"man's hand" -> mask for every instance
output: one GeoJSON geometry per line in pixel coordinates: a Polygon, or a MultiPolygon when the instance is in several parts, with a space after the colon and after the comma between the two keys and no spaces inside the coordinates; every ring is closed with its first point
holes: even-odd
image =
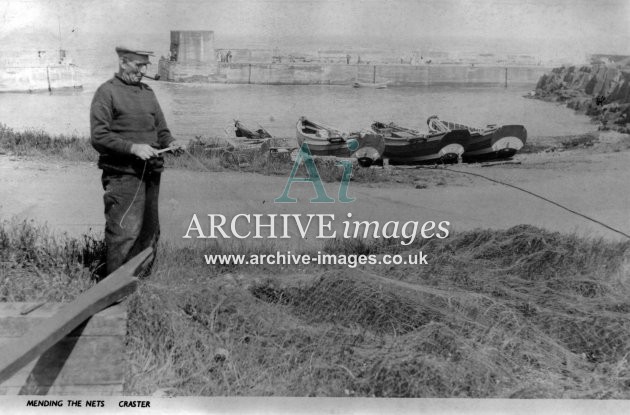
{"type": "Polygon", "coordinates": [[[142,160],[147,160],[158,155],[157,150],[147,144],[132,144],[131,149],[131,153],[133,154],[142,160]]]}

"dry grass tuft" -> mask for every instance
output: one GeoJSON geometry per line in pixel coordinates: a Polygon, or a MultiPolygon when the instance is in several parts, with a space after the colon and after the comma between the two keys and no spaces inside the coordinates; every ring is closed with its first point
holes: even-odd
{"type": "Polygon", "coordinates": [[[80,240],[61,235],[52,235],[47,227],[38,225],[31,221],[13,221],[0,222],[0,301],[70,301],[94,283],[94,276],[100,268],[105,250],[102,241],[90,235],[86,235],[80,240]]]}

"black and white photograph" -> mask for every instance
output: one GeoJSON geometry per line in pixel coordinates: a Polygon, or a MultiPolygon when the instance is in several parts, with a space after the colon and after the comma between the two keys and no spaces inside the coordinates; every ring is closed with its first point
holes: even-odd
{"type": "Polygon", "coordinates": [[[7,413],[356,413],[622,413],[630,410],[630,80],[630,3],[624,0],[415,0],[0,0],[0,412],[7,413]]]}

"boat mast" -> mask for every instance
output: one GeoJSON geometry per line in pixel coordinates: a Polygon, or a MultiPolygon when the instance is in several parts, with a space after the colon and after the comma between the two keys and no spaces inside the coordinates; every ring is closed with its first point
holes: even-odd
{"type": "Polygon", "coordinates": [[[65,51],[64,51],[62,46],[61,29],[61,27],[60,18],[58,14],[58,37],[59,47],[58,51],[59,57],[59,64],[62,64],[64,59],[65,59],[65,51]]]}

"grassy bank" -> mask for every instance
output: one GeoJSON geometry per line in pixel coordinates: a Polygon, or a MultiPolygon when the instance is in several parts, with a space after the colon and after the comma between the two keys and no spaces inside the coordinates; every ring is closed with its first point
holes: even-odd
{"type": "Polygon", "coordinates": [[[51,158],[72,161],[79,161],[94,162],[98,159],[98,155],[89,142],[85,137],[61,135],[53,136],[41,130],[37,130],[31,129],[23,131],[16,131],[0,122],[0,151],[11,153],[16,156],[25,157],[51,158]]]}
{"type": "MultiPolygon", "coordinates": [[[[239,151],[232,149],[219,148],[226,142],[219,138],[198,138],[189,142],[185,153],[179,156],[165,154],[165,166],[169,168],[214,172],[235,171],[288,177],[294,164],[288,153],[273,155],[260,151],[239,151]]],[[[62,135],[52,136],[41,130],[16,131],[0,123],[0,153],[8,153],[18,157],[79,162],[97,162],[98,154],[91,145],[87,137],[68,136],[62,135]]],[[[378,168],[361,168],[355,163],[351,178],[352,182],[371,184],[386,182],[415,186],[419,188],[444,185],[451,178],[457,176],[443,172],[424,171],[420,177],[404,172],[399,172],[378,168]]],[[[314,160],[322,180],[326,182],[340,182],[344,171],[334,159],[318,159],[314,160]]],[[[307,177],[306,167],[302,164],[297,172],[298,176],[307,177]]]]}
{"type": "MultiPolygon", "coordinates": [[[[203,260],[203,253],[250,253],[255,249],[247,245],[232,246],[218,245],[182,249],[161,245],[154,274],[130,297],[127,347],[129,359],[125,388],[127,394],[149,394],[163,388],[176,395],[233,395],[568,398],[630,398],[630,282],[627,275],[630,243],[609,242],[547,231],[529,226],[519,226],[503,231],[477,230],[455,234],[444,240],[422,240],[409,247],[363,241],[334,241],[321,248],[327,252],[364,253],[405,253],[421,250],[429,255],[429,266],[374,266],[352,269],[342,266],[250,266],[207,266],[203,260]]],[[[45,298],[56,301],[68,300],[93,283],[89,274],[97,265],[103,247],[90,238],[79,240],[53,236],[31,222],[3,223],[0,236],[2,301],[21,301],[45,298]]]]}
{"type": "Polygon", "coordinates": [[[80,239],[66,237],[52,234],[47,227],[39,225],[32,221],[5,221],[0,224],[0,301],[6,302],[15,301],[46,301],[61,302],[70,301],[95,283],[93,275],[100,271],[104,250],[104,244],[100,239],[87,235],[80,239]]]}
{"type": "MultiPolygon", "coordinates": [[[[267,152],[252,150],[243,151],[225,147],[225,141],[219,138],[198,138],[188,143],[186,151],[183,155],[177,157],[170,154],[165,154],[165,165],[170,168],[176,168],[197,171],[236,171],[272,175],[288,176],[293,166],[293,162],[288,153],[270,156],[267,152]]],[[[98,154],[91,145],[88,137],[60,135],[53,136],[41,130],[16,131],[0,123],[0,153],[9,153],[15,156],[55,160],[93,162],[98,161],[98,154]]],[[[342,167],[337,165],[335,160],[315,160],[321,179],[327,182],[340,181],[343,173],[342,167]]],[[[372,183],[388,180],[386,175],[374,169],[366,169],[354,167],[352,179],[357,182],[372,183]]],[[[306,176],[306,171],[303,164],[297,174],[306,176]]]]}

